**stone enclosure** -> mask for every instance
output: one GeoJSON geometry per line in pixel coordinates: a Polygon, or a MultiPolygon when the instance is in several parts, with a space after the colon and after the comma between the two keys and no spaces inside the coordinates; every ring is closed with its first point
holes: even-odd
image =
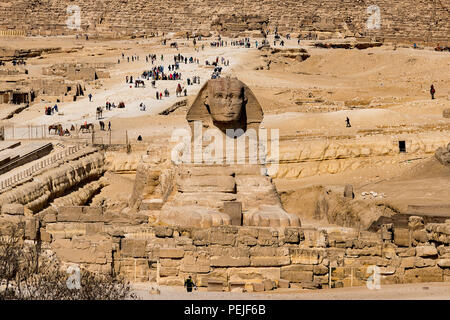
{"type": "Polygon", "coordinates": [[[142,282],[151,281],[163,285],[181,285],[190,274],[199,286],[216,286],[221,283],[223,291],[239,287],[247,291],[270,290],[277,287],[308,288],[327,288],[365,285],[368,278],[373,275],[373,267],[378,266],[382,284],[450,281],[450,222],[425,224],[420,217],[410,217],[407,228],[396,228],[391,224],[383,225],[379,232],[334,230],[328,231],[319,229],[295,227],[282,227],[278,228],[262,227],[225,226],[206,228],[155,226],[148,224],[149,218],[145,212],[131,215],[114,212],[103,212],[102,208],[88,207],[61,207],[57,213],[45,216],[41,222],[23,216],[23,205],[3,205],[2,218],[12,216],[26,220],[26,239],[42,241],[42,248],[54,251],[60,260],[68,264],[78,264],[87,269],[124,275],[129,280],[142,282]]]}

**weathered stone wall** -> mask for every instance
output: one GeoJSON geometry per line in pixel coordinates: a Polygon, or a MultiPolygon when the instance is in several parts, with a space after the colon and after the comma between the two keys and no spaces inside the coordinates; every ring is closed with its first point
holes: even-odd
{"type": "Polygon", "coordinates": [[[344,1],[334,0],[318,1],[296,0],[243,0],[222,1],[216,0],[199,0],[181,1],[169,0],[143,1],[103,0],[94,2],[83,0],[75,2],[59,0],[59,1],[16,0],[0,2],[0,29],[11,29],[37,35],[66,34],[75,32],[66,27],[66,21],[70,15],[66,12],[68,5],[78,5],[81,9],[81,25],[83,32],[99,32],[112,35],[137,33],[143,30],[147,32],[166,31],[188,31],[216,29],[225,32],[241,32],[247,30],[259,30],[267,26],[273,29],[277,26],[279,31],[295,32],[313,30],[329,32],[337,31],[356,36],[366,34],[366,21],[370,16],[366,9],[373,4],[379,6],[381,15],[381,30],[374,33],[389,38],[431,40],[448,40],[450,26],[448,2],[441,0],[404,0],[400,1],[380,0],[367,1],[361,0],[348,0],[344,1]]]}
{"type": "Polygon", "coordinates": [[[74,190],[81,185],[99,179],[105,171],[104,166],[105,156],[94,148],[84,148],[69,156],[58,160],[54,163],[32,177],[11,188],[7,189],[4,193],[0,194],[0,206],[11,203],[25,204],[27,208],[35,213],[45,208],[52,201],[56,198],[61,197],[74,190]]]}
{"type": "Polygon", "coordinates": [[[370,165],[382,165],[397,162],[402,153],[399,152],[399,141],[405,141],[407,151],[402,155],[429,155],[435,153],[435,150],[448,145],[448,131],[441,134],[431,133],[404,134],[396,133],[389,136],[379,135],[360,137],[318,139],[302,139],[300,148],[298,139],[288,139],[280,141],[279,156],[279,164],[273,174],[269,168],[270,175],[275,178],[300,178],[322,174],[334,174],[349,170],[353,170],[370,165]]]}
{"type": "MultiPolygon", "coordinates": [[[[252,291],[269,290],[276,286],[286,286],[308,288],[321,288],[365,285],[367,279],[374,273],[368,268],[379,267],[382,284],[450,281],[450,221],[425,225],[420,217],[411,217],[407,228],[396,228],[392,225],[383,225],[379,232],[329,231],[296,227],[279,228],[226,226],[204,229],[161,226],[150,226],[147,222],[151,217],[151,211],[142,211],[138,214],[103,212],[102,208],[86,207],[61,207],[58,213],[44,219],[29,221],[28,238],[42,240],[43,247],[53,250],[59,259],[66,263],[75,263],[91,270],[106,272],[112,271],[125,276],[132,281],[155,281],[163,285],[182,285],[187,276],[192,275],[198,286],[207,286],[209,280],[222,282],[224,286],[240,286],[252,291]]],[[[17,208],[4,207],[3,216],[24,214],[17,208]]]]}

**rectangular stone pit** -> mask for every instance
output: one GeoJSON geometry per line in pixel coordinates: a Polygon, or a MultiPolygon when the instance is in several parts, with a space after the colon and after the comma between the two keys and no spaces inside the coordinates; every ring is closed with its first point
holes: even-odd
{"type": "Polygon", "coordinates": [[[207,288],[208,292],[222,292],[224,288],[224,284],[222,280],[209,279],[207,283],[208,284],[207,288]]]}

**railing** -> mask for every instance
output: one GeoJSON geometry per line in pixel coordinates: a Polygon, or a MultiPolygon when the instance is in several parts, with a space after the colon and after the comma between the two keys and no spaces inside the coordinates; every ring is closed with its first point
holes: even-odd
{"type": "Polygon", "coordinates": [[[55,138],[60,136],[54,135],[50,135],[47,133],[48,129],[48,125],[31,126],[33,125],[25,126],[19,126],[19,127],[12,125],[6,125],[3,130],[4,140],[15,140],[20,139],[18,140],[27,139],[31,140],[34,139],[38,139],[55,138]]]}
{"type": "Polygon", "coordinates": [[[66,150],[59,152],[36,163],[30,167],[19,172],[7,178],[0,181],[1,191],[20,182],[32,176],[36,173],[52,165],[63,158],[71,155],[80,150],[83,146],[78,145],[76,146],[68,147],[66,150]]]}

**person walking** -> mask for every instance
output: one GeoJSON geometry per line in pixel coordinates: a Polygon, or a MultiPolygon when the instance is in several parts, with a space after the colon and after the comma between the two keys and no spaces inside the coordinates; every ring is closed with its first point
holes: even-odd
{"type": "Polygon", "coordinates": [[[108,131],[111,131],[111,123],[109,120],[108,125],[108,131]]]}
{"type": "Polygon", "coordinates": [[[91,93],[87,96],[89,97],[89,101],[92,102],[92,94],[91,93]]]}
{"type": "Polygon", "coordinates": [[[435,89],[433,84],[432,83],[430,90],[431,98],[434,99],[435,99],[434,94],[435,96],[435,89]]]}
{"type": "Polygon", "coordinates": [[[347,116],[346,121],[346,127],[351,127],[350,120],[347,116]]]}
{"type": "Polygon", "coordinates": [[[187,292],[192,292],[192,290],[195,286],[195,284],[192,279],[190,275],[188,278],[188,279],[185,280],[184,287],[186,287],[187,292]]]}

